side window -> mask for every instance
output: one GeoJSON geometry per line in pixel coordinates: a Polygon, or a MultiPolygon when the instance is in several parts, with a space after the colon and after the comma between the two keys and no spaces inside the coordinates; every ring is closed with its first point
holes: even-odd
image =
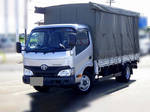
{"type": "Polygon", "coordinates": [[[77,33],[77,37],[76,50],[76,56],[78,54],[87,48],[89,44],[89,40],[88,33],[87,31],[81,31],[83,32],[79,32],[77,33]]]}

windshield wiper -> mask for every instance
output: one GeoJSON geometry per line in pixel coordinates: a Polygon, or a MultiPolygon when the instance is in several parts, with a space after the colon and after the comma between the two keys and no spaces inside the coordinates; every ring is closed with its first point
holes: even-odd
{"type": "Polygon", "coordinates": [[[67,48],[63,45],[64,44],[59,43],[59,46],[65,49],[67,48]]]}
{"type": "Polygon", "coordinates": [[[62,47],[56,48],[52,48],[50,49],[46,48],[42,48],[30,49],[26,49],[26,52],[32,52],[39,53],[37,52],[46,53],[53,52],[66,50],[67,49],[63,44],[62,47]],[[63,48],[63,49],[62,50],[62,48],[63,48]]]}

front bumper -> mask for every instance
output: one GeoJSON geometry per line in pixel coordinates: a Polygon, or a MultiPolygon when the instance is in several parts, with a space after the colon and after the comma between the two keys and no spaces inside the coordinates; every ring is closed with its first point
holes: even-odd
{"type": "MultiPolygon", "coordinates": [[[[75,82],[75,76],[73,75],[74,76],[64,77],[54,77],[56,78],[52,77],[43,77],[43,86],[69,86],[77,84],[75,82]]],[[[30,77],[36,77],[34,76],[25,76],[24,74],[23,78],[23,82],[26,84],[30,84],[30,77]]]]}

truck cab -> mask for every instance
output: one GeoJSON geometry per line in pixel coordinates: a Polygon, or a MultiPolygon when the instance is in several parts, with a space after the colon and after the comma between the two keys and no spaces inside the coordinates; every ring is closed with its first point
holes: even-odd
{"type": "Polygon", "coordinates": [[[23,57],[24,73],[23,77],[23,81],[24,83],[32,85],[35,89],[42,92],[42,91],[46,91],[52,86],[71,86],[78,87],[81,91],[85,91],[89,90],[90,86],[90,78],[86,76],[82,75],[90,69],[93,69],[93,48],[91,36],[88,26],[84,25],[74,24],[54,24],[52,25],[40,26],[33,29],[30,34],[27,40],[24,51],[22,51],[23,57]]]}

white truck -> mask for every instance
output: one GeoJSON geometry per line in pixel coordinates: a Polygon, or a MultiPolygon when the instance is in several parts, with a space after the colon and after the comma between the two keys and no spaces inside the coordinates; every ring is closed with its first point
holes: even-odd
{"type": "Polygon", "coordinates": [[[24,69],[23,82],[32,85],[38,92],[47,92],[49,88],[54,86],[63,87],[71,87],[80,92],[81,93],[88,93],[91,89],[95,80],[102,79],[106,79],[116,77],[116,80],[120,82],[128,82],[132,73],[133,75],[133,68],[137,68],[137,63],[139,60],[139,48],[138,25],[138,20],[139,14],[137,13],[121,9],[113,8],[99,4],[93,3],[85,3],[83,4],[69,4],[63,5],[53,6],[42,8],[36,8],[35,12],[37,13],[44,14],[44,26],[40,26],[33,29],[30,35],[27,40],[24,51],[21,46],[21,45],[18,41],[16,45],[17,52],[23,54],[23,59],[24,69]]]}

